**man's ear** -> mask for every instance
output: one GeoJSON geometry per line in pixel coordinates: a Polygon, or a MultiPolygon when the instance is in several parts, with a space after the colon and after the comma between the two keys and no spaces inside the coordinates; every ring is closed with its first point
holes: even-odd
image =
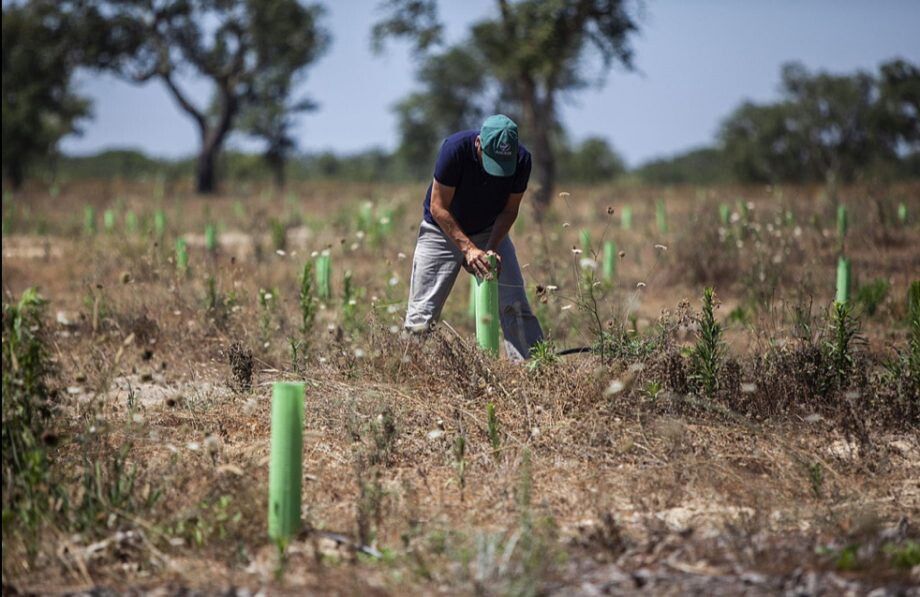
{"type": "Polygon", "coordinates": [[[475,147],[477,150],[481,149],[481,138],[478,134],[474,142],[475,143],[475,147]]]}

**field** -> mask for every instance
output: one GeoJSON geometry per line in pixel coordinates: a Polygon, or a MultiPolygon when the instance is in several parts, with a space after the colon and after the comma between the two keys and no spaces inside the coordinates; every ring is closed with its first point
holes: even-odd
{"type": "Polygon", "coordinates": [[[284,193],[249,187],[215,198],[197,198],[182,187],[112,181],[3,196],[3,593],[164,591],[366,594],[738,594],[861,594],[883,586],[893,593],[920,595],[920,284],[920,214],[920,185],[841,189],[836,203],[817,188],[654,188],[619,186],[567,189],[540,223],[528,205],[512,232],[534,307],[551,341],[526,366],[480,352],[468,310],[469,276],[462,272],[439,326],[427,337],[405,335],[401,327],[423,187],[325,184],[294,186],[284,193]],[[302,532],[281,552],[266,534],[271,384],[283,380],[306,381],[302,532]],[[852,277],[848,303],[834,304],[839,256],[850,258],[852,277]],[[325,251],[331,257],[331,296],[324,297],[312,264],[325,251]],[[604,241],[615,240],[615,273],[603,276],[604,241]],[[188,267],[176,262],[179,238],[187,249],[188,267]],[[838,227],[837,203],[847,206],[847,226],[838,227]],[[560,356],[556,350],[588,346],[592,351],[560,356]],[[703,299],[707,286],[716,292],[709,309],[703,299]]]}

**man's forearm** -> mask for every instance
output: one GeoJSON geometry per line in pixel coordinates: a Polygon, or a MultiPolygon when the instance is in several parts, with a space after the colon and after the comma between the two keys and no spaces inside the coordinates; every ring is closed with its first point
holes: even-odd
{"type": "Polygon", "coordinates": [[[507,235],[515,221],[518,215],[517,211],[502,211],[499,215],[494,223],[490,237],[485,250],[491,250],[496,251],[498,246],[507,235]]]}
{"type": "Polygon", "coordinates": [[[445,235],[459,248],[461,252],[464,252],[474,244],[469,238],[462,230],[459,224],[449,210],[441,209],[432,209],[431,214],[445,235]]]}

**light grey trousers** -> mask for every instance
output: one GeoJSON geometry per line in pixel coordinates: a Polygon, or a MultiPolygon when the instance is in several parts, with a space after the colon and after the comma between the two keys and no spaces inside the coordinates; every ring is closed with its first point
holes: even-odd
{"type": "MultiPolygon", "coordinates": [[[[409,297],[405,325],[408,330],[416,332],[427,331],[438,318],[461,269],[464,257],[456,245],[435,225],[422,221],[420,228],[412,267],[409,297]]],[[[506,353],[511,360],[521,360],[529,357],[531,347],[543,339],[542,330],[528,303],[523,279],[514,246],[507,235],[497,248],[501,261],[499,284],[500,321],[505,342],[506,353]]],[[[471,240],[477,247],[484,248],[491,234],[491,228],[471,236],[471,240]]]]}

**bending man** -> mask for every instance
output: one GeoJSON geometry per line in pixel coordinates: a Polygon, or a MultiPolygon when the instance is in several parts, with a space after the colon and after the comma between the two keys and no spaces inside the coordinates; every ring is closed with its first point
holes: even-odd
{"type": "Polygon", "coordinates": [[[413,262],[405,327],[413,331],[427,331],[438,318],[461,268],[477,276],[489,274],[489,255],[495,255],[498,262],[500,317],[508,357],[517,360],[529,358],[531,347],[543,338],[541,328],[528,303],[522,275],[513,244],[508,234],[516,218],[531,173],[531,155],[518,141],[518,126],[505,115],[493,115],[485,120],[480,130],[468,130],[453,134],[444,141],[435,166],[434,177],[424,200],[424,218],[420,226],[413,262]]]}

